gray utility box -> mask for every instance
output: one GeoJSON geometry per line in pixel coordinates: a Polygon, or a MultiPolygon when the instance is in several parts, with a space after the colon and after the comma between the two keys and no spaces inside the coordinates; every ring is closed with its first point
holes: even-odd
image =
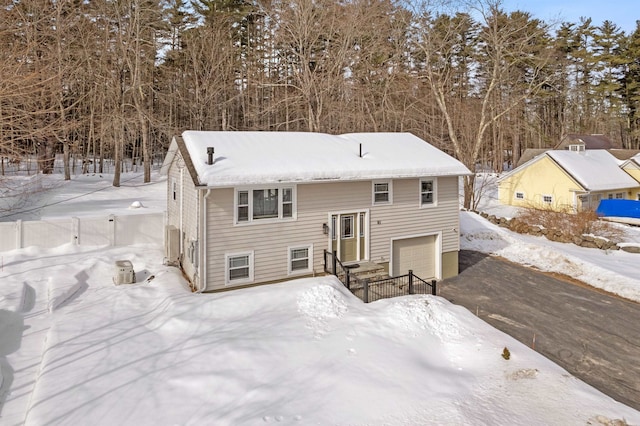
{"type": "Polygon", "coordinates": [[[115,262],[116,269],[115,270],[115,275],[113,279],[115,285],[129,284],[135,283],[136,279],[134,270],[131,261],[127,260],[119,260],[115,262]]]}

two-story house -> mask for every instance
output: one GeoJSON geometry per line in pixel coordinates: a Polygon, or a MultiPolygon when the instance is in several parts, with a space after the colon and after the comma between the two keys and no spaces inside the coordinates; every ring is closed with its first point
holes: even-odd
{"type": "Polygon", "coordinates": [[[337,135],[295,132],[235,132],[187,131],[173,139],[163,167],[168,176],[167,235],[167,261],[179,263],[194,287],[202,291],[273,282],[323,273],[324,250],[335,251],[342,262],[375,262],[383,265],[390,275],[405,274],[410,268],[422,279],[441,279],[458,274],[459,228],[459,177],[470,171],[460,162],[414,135],[407,133],[368,133],[337,135]]]}

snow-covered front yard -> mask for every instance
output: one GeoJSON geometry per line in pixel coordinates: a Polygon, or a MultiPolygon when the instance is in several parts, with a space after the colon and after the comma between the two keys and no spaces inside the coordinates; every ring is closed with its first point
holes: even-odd
{"type": "MultiPolygon", "coordinates": [[[[162,247],[140,246],[114,248],[66,245],[55,249],[28,248],[1,253],[0,288],[0,425],[50,425],[299,424],[377,425],[474,424],[523,424],[558,425],[613,424],[614,419],[623,419],[629,424],[640,424],[640,413],[611,399],[525,346],[475,317],[472,313],[441,298],[429,296],[410,296],[362,304],[330,276],[214,294],[191,294],[177,269],[162,265],[162,247]],[[139,283],[114,287],[112,279],[115,260],[132,260],[139,283]],[[508,361],[501,356],[506,346],[512,355],[508,361]]],[[[492,226],[472,213],[461,213],[462,248],[479,250],[576,276],[573,268],[587,270],[582,278],[637,296],[639,275],[622,265],[640,255],[575,248],[538,238],[522,236],[492,226]]],[[[103,203],[128,207],[132,198],[140,198],[144,205],[153,204],[155,197],[164,197],[165,182],[141,186],[130,186],[117,191],[105,187],[99,191],[103,203]]],[[[91,196],[78,192],[79,198],[91,205],[91,196]]],[[[73,193],[73,184],[67,184],[66,194],[73,193]]]]}

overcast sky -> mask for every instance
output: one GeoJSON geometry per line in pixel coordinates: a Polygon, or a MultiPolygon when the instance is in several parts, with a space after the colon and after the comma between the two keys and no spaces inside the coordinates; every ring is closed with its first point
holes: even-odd
{"type": "Polygon", "coordinates": [[[628,34],[634,31],[636,27],[636,20],[640,20],[640,0],[503,0],[503,7],[506,11],[521,10],[531,12],[534,16],[547,22],[560,21],[579,22],[580,16],[591,17],[594,25],[599,25],[606,20],[612,21],[628,34]]]}

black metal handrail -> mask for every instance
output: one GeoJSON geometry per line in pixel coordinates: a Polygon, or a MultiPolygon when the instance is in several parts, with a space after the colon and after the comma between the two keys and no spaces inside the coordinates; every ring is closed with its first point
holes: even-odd
{"type": "Polygon", "coordinates": [[[383,298],[388,298],[412,294],[429,294],[436,295],[436,280],[427,281],[417,276],[410,269],[408,274],[374,280],[364,280],[359,278],[354,274],[350,272],[349,268],[344,266],[337,256],[336,252],[330,252],[324,249],[324,268],[325,272],[336,276],[352,293],[360,298],[366,303],[383,298]]]}
{"type": "Polygon", "coordinates": [[[351,290],[352,285],[353,283],[356,287],[363,286],[365,282],[357,277],[357,276],[351,273],[349,268],[344,266],[337,256],[337,252],[330,252],[325,249],[324,252],[324,269],[325,273],[330,273],[335,276],[344,284],[347,289],[351,290]],[[329,255],[331,259],[328,263],[327,258],[329,255]]]}

